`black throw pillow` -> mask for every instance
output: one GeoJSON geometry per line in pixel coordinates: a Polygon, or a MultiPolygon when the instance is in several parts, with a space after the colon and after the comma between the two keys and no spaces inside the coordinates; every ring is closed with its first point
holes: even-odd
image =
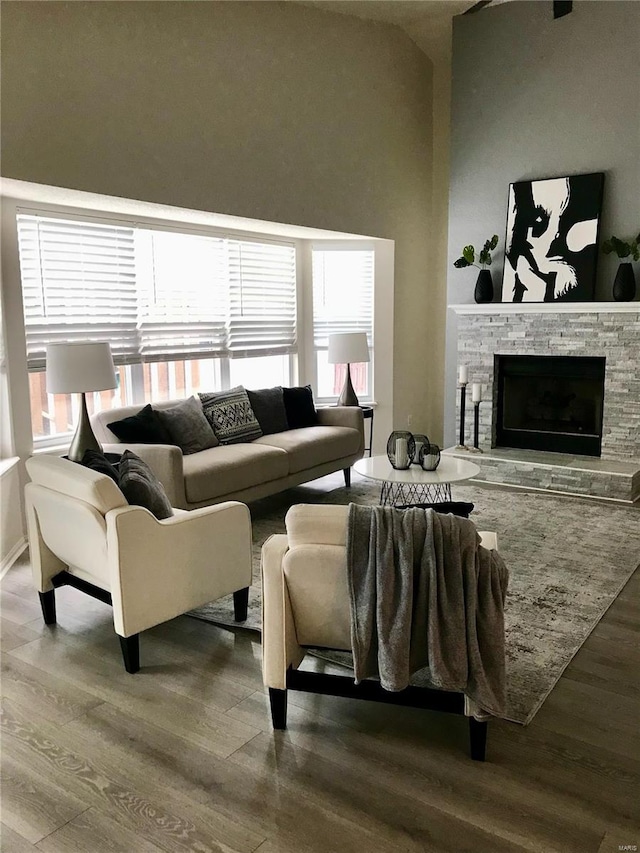
{"type": "Polygon", "coordinates": [[[470,515],[474,508],[474,504],[466,502],[457,502],[452,502],[422,503],[417,504],[398,506],[397,509],[409,509],[414,507],[419,508],[426,509],[433,508],[437,513],[452,514],[460,517],[469,518],[470,515]]]}
{"type": "Polygon", "coordinates": [[[282,386],[277,386],[272,388],[246,391],[255,416],[264,435],[276,434],[285,431],[289,428],[285,406],[282,386]]]}
{"type": "Polygon", "coordinates": [[[119,465],[119,486],[129,504],[143,507],[149,510],[159,520],[171,517],[174,513],[163,486],[146,462],[131,451],[125,450],[119,465]]]}
{"type": "Polygon", "coordinates": [[[283,397],[289,430],[317,425],[318,421],[311,386],[308,385],[303,387],[283,388],[283,397]]]}
{"type": "Polygon", "coordinates": [[[160,444],[173,444],[169,431],[161,421],[157,413],[149,403],[143,409],[136,414],[108,424],[108,428],[113,432],[120,441],[131,443],[160,444]]]}
{"type": "Polygon", "coordinates": [[[82,465],[91,469],[97,472],[111,477],[118,486],[119,484],[119,474],[118,470],[115,466],[102,452],[90,449],[84,452],[81,462],[82,465]]]}

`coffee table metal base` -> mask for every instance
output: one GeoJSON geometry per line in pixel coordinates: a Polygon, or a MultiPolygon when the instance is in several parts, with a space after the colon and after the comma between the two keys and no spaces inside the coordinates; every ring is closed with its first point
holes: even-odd
{"type": "Polygon", "coordinates": [[[394,506],[413,505],[425,503],[451,502],[451,488],[449,483],[424,484],[418,483],[400,483],[384,481],[381,490],[380,503],[384,506],[394,506]]]}

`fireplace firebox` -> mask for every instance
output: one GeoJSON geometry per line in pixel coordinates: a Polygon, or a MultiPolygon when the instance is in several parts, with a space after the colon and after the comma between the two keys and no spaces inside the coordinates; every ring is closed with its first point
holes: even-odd
{"type": "Polygon", "coordinates": [[[495,368],[497,399],[495,446],[534,449],[600,457],[601,451],[604,395],[605,357],[523,356],[495,355],[495,368]]]}

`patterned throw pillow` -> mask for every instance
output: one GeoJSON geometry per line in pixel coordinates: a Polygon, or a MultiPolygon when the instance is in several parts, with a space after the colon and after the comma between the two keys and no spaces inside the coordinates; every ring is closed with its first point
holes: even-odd
{"type": "Polygon", "coordinates": [[[238,386],[228,391],[199,394],[204,414],[219,441],[224,444],[250,442],[262,436],[262,431],[253,411],[246,391],[243,386],[238,386]]]}

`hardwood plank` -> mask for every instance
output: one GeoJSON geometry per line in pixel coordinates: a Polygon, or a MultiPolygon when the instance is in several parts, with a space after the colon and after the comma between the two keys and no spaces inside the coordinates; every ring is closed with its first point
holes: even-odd
{"type": "MultiPolygon", "coordinates": [[[[308,719],[306,723],[291,719],[284,735],[287,743],[305,750],[315,761],[326,760],[336,766],[335,775],[342,778],[354,774],[353,786],[357,787],[355,778],[375,779],[376,785],[419,801],[423,807],[432,806],[454,823],[460,823],[457,836],[475,830],[492,834],[492,844],[537,851],[577,851],[597,847],[603,823],[566,793],[562,798],[518,777],[518,768],[508,764],[505,768],[495,764],[491,755],[491,732],[489,736],[489,761],[484,765],[471,762],[467,752],[465,720],[449,715],[401,708],[407,719],[414,721],[415,725],[396,726],[383,734],[368,735],[324,720],[308,719]]],[[[230,713],[250,714],[256,726],[258,717],[268,715],[266,696],[253,695],[230,713]]],[[[230,760],[246,763],[245,755],[263,740],[260,736],[235,753],[230,760]]],[[[281,744],[280,733],[265,735],[273,744],[281,744]]],[[[338,703],[343,700],[324,697],[338,703]]]]}
{"type": "Polygon", "coordinates": [[[0,648],[5,652],[31,641],[37,638],[38,634],[26,625],[19,625],[13,622],[3,614],[0,623],[0,648]]]}
{"type": "Polygon", "coordinates": [[[30,842],[25,839],[20,835],[5,824],[1,822],[0,827],[0,849],[5,853],[34,853],[38,848],[30,842]]]}
{"type": "Polygon", "coordinates": [[[19,625],[23,625],[34,620],[41,615],[41,610],[38,599],[37,594],[34,594],[34,599],[26,599],[21,596],[11,592],[3,585],[0,594],[0,607],[3,614],[3,618],[7,618],[12,622],[19,625]]]}
{"type": "Polygon", "coordinates": [[[90,755],[92,744],[79,741],[78,737],[64,727],[55,727],[40,718],[34,720],[5,700],[3,704],[2,726],[4,748],[16,762],[27,763],[43,776],[48,771],[55,774],[68,791],[81,796],[87,806],[107,811],[110,817],[164,850],[200,853],[249,853],[264,839],[218,813],[213,809],[192,804],[176,796],[164,780],[146,776],[142,785],[130,782],[126,763],[121,769],[104,765],[100,758],[90,755]]]}
{"type": "MultiPolygon", "coordinates": [[[[362,838],[359,828],[352,829],[341,817],[326,809],[314,793],[302,787],[291,790],[283,797],[282,781],[270,766],[258,767],[250,774],[233,762],[203,755],[197,748],[181,739],[149,726],[142,721],[103,705],[67,726],[74,736],[92,738],[94,748],[98,748],[102,760],[110,759],[117,763],[126,759],[128,743],[135,741],[138,747],[134,761],[136,772],[147,776],[161,774],[173,790],[197,802],[210,803],[214,799],[216,809],[255,831],[277,837],[283,850],[294,850],[311,849],[321,851],[328,836],[334,840],[338,849],[362,851],[362,838]],[[322,834],[313,842],[302,841],[313,826],[322,828],[322,834]]],[[[368,819],[364,814],[360,817],[366,823],[368,819]]],[[[127,766],[131,772],[131,760],[127,766]]]]}
{"type": "Polygon", "coordinates": [[[636,851],[640,849],[640,826],[630,824],[625,827],[617,827],[606,832],[598,849],[597,853],[620,853],[620,851],[636,851]]]}
{"type": "Polygon", "coordinates": [[[30,842],[35,843],[88,808],[87,803],[74,796],[21,761],[14,760],[11,756],[10,746],[3,742],[2,769],[2,794],[3,800],[2,821],[11,829],[30,842]]]}
{"type": "Polygon", "coordinates": [[[1,691],[3,696],[52,721],[63,724],[74,718],[82,715],[86,710],[100,704],[101,700],[85,692],[76,685],[72,685],[57,675],[53,676],[14,657],[3,654],[0,667],[1,681],[1,691]]]}
{"type": "Polygon", "coordinates": [[[90,808],[39,842],[35,849],[47,853],[109,853],[158,853],[162,849],[138,834],[133,836],[131,831],[122,827],[116,822],[94,808],[90,808]]]}
{"type": "Polygon", "coordinates": [[[181,735],[206,750],[222,756],[228,755],[256,735],[257,730],[243,724],[224,713],[201,702],[163,688],[155,672],[142,670],[134,675],[126,673],[120,663],[99,657],[71,637],[64,644],[52,642],[42,638],[8,653],[53,675],[62,670],[66,680],[85,689],[95,697],[138,715],[163,728],[181,735]]]}

